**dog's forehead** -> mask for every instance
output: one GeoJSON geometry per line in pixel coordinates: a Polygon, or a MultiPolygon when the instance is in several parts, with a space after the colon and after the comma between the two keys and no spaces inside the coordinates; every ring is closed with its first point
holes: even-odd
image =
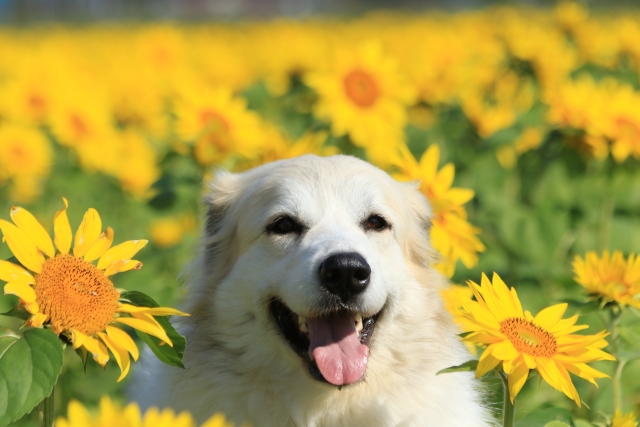
{"type": "Polygon", "coordinates": [[[372,210],[386,210],[398,204],[397,183],[384,172],[365,162],[349,156],[335,156],[324,158],[313,156],[305,156],[281,162],[275,167],[266,171],[254,191],[264,209],[266,215],[276,214],[281,211],[288,212],[313,221],[331,211],[350,213],[354,215],[362,215],[372,210]]]}

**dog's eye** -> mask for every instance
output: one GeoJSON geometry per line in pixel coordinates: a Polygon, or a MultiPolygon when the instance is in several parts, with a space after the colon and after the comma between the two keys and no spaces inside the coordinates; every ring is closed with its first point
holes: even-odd
{"type": "Polygon", "coordinates": [[[386,229],[390,227],[390,226],[384,218],[379,215],[371,215],[368,219],[364,221],[363,226],[366,230],[381,231],[386,229]]]}
{"type": "Polygon", "coordinates": [[[302,231],[302,226],[294,220],[288,216],[284,216],[277,219],[270,225],[267,227],[267,231],[271,233],[278,234],[283,234],[298,233],[302,231]]]}

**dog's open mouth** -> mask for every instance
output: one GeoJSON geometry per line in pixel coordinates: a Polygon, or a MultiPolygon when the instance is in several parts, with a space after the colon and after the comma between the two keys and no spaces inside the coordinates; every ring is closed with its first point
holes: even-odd
{"type": "Polygon", "coordinates": [[[270,303],[270,311],[285,338],[293,350],[304,360],[308,363],[309,370],[313,378],[338,386],[347,385],[358,381],[363,378],[367,365],[369,353],[369,345],[379,313],[370,317],[364,317],[359,313],[355,313],[345,310],[336,311],[324,316],[312,318],[306,318],[298,315],[292,311],[281,301],[274,298],[270,303]]]}

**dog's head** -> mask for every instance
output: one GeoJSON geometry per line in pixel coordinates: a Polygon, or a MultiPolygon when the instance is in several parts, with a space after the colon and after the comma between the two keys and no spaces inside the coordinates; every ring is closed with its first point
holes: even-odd
{"type": "Polygon", "coordinates": [[[202,316],[217,324],[218,339],[236,347],[239,358],[249,347],[253,356],[266,354],[266,350],[303,372],[307,370],[314,379],[340,386],[359,381],[365,375],[370,351],[376,344],[376,329],[385,327],[385,319],[395,317],[402,309],[397,302],[406,286],[419,285],[416,278],[420,270],[427,269],[431,252],[428,237],[430,209],[425,199],[412,184],[399,183],[368,163],[346,156],[323,158],[310,155],[268,164],[241,174],[219,172],[213,181],[207,200],[209,210],[205,233],[202,290],[193,293],[192,309],[195,317],[202,316]]]}

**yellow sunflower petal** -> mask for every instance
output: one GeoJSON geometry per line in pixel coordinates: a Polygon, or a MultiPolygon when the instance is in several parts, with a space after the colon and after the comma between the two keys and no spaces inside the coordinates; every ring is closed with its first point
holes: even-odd
{"type": "Polygon", "coordinates": [[[17,281],[7,283],[4,287],[4,294],[10,294],[18,296],[20,299],[26,303],[34,303],[36,300],[36,295],[35,291],[33,287],[26,283],[21,282],[17,281]]]}
{"type": "Polygon", "coordinates": [[[31,284],[35,284],[35,278],[26,270],[20,266],[4,260],[0,260],[0,280],[7,282],[10,282],[15,280],[18,281],[31,284]]]}
{"type": "MultiPolygon", "coordinates": [[[[69,421],[72,426],[89,426],[93,425],[92,418],[87,410],[80,402],[76,400],[72,400],[69,404],[68,409],[68,417],[69,421]]],[[[58,422],[56,421],[56,427],[58,422]]]]}
{"type": "Polygon", "coordinates": [[[557,304],[546,308],[542,310],[535,316],[534,321],[535,324],[543,328],[548,330],[552,328],[562,317],[566,311],[568,305],[566,302],[561,304],[557,304]]]}
{"type": "Polygon", "coordinates": [[[61,254],[67,254],[70,250],[72,239],[72,232],[66,211],[68,207],[68,203],[67,199],[63,197],[63,200],[65,207],[59,211],[54,216],[54,229],[55,239],[54,237],[55,244],[61,254]]]}
{"type": "Polygon", "coordinates": [[[17,206],[13,206],[10,213],[12,219],[16,226],[28,236],[36,246],[39,249],[52,259],[56,253],[51,238],[46,230],[32,214],[23,208],[17,206]]]}
{"type": "Polygon", "coordinates": [[[122,260],[113,262],[108,266],[104,272],[105,276],[109,276],[113,275],[117,273],[125,272],[131,270],[138,270],[142,268],[143,264],[142,262],[135,260],[122,260]]]}
{"type": "Polygon", "coordinates": [[[480,357],[478,365],[476,369],[476,378],[480,378],[493,369],[502,361],[492,356],[493,346],[488,346],[480,357]]]}
{"type": "Polygon", "coordinates": [[[72,343],[73,349],[77,349],[83,345],[87,338],[87,335],[84,334],[74,329],[71,329],[72,337],[72,343]]]}
{"type": "Polygon", "coordinates": [[[24,307],[29,313],[34,315],[39,313],[40,312],[38,303],[34,302],[32,303],[24,303],[24,307]]]}
{"type": "Polygon", "coordinates": [[[511,402],[513,403],[516,397],[524,385],[528,377],[529,369],[525,363],[521,363],[516,365],[512,372],[508,376],[508,385],[510,396],[511,402]]]}
{"type": "Polygon", "coordinates": [[[107,326],[105,329],[108,336],[121,347],[126,349],[130,353],[134,360],[138,361],[139,355],[139,351],[137,346],[131,337],[126,332],[119,328],[111,326],[107,326]]]}
{"type": "Polygon", "coordinates": [[[108,351],[104,344],[99,340],[88,335],[83,344],[84,347],[91,353],[94,360],[102,366],[105,366],[109,359],[108,351]]]}
{"type": "Polygon", "coordinates": [[[121,303],[116,311],[128,313],[137,313],[146,314],[154,316],[168,316],[172,315],[183,316],[190,316],[189,314],[185,313],[173,308],[165,307],[139,307],[128,304],[121,303]]]}
{"type": "Polygon", "coordinates": [[[88,250],[84,256],[84,260],[87,262],[91,262],[99,258],[110,248],[113,241],[114,236],[114,232],[112,228],[108,227],[106,231],[102,233],[92,247],[88,250]]]}
{"type": "Polygon", "coordinates": [[[98,263],[98,269],[105,269],[109,267],[111,263],[123,260],[130,260],[140,250],[145,247],[148,242],[147,240],[136,240],[132,241],[128,241],[111,248],[101,257],[98,263]]]}
{"type": "Polygon", "coordinates": [[[494,345],[495,347],[493,351],[493,356],[501,360],[509,360],[518,357],[519,353],[514,347],[510,340],[506,340],[494,345]]]}
{"type": "Polygon", "coordinates": [[[36,273],[40,273],[42,270],[42,265],[45,260],[42,254],[28,236],[21,230],[13,224],[3,220],[0,220],[0,228],[2,231],[10,250],[23,266],[36,273]]]}
{"type": "Polygon", "coordinates": [[[80,225],[76,233],[75,238],[73,252],[76,257],[83,257],[87,252],[95,243],[98,239],[101,233],[102,223],[98,213],[95,209],[91,208],[86,212],[80,225]]]}
{"type": "Polygon", "coordinates": [[[36,313],[25,323],[29,326],[36,328],[42,325],[48,318],[48,316],[43,313],[36,313]]]}
{"type": "Polygon", "coordinates": [[[522,353],[523,359],[525,363],[529,369],[536,369],[537,365],[534,357],[531,356],[525,353],[522,353]]]}
{"type": "Polygon", "coordinates": [[[125,378],[129,371],[130,367],[130,362],[129,355],[126,349],[121,348],[118,343],[111,339],[107,334],[103,333],[99,333],[97,334],[100,338],[106,345],[108,347],[121,370],[121,374],[117,381],[118,382],[125,378]]]}
{"type": "Polygon", "coordinates": [[[610,376],[599,371],[583,363],[576,363],[574,364],[564,364],[565,368],[570,372],[590,382],[598,387],[598,385],[595,381],[596,378],[610,378],[610,376]]]}
{"type": "Polygon", "coordinates": [[[231,423],[227,421],[223,413],[216,413],[206,421],[205,422],[201,427],[234,427],[234,424],[231,423]]]}
{"type": "Polygon", "coordinates": [[[165,342],[171,346],[173,346],[173,344],[162,327],[155,321],[151,319],[147,318],[141,318],[119,317],[113,321],[124,324],[140,331],[156,337],[165,342]]]}

